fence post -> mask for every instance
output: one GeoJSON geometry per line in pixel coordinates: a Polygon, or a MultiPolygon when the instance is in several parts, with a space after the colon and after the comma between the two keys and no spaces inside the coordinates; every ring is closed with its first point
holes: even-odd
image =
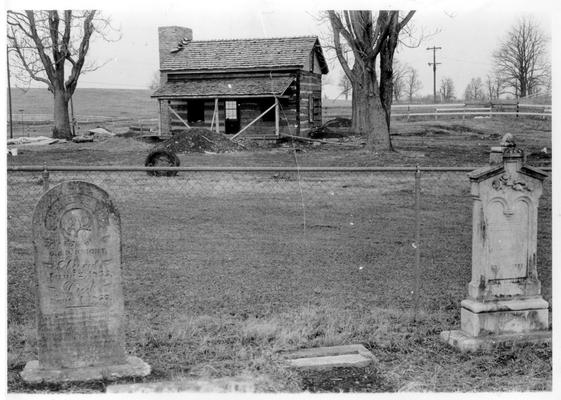
{"type": "Polygon", "coordinates": [[[42,173],[43,191],[45,192],[49,190],[49,172],[47,169],[47,165],[48,164],[44,163],[44,168],[42,173]]]}
{"type": "Polygon", "coordinates": [[[420,203],[421,181],[421,169],[417,164],[415,174],[415,189],[414,187],[415,195],[415,241],[414,245],[415,251],[415,280],[413,296],[415,297],[414,304],[415,304],[414,311],[414,318],[416,318],[416,312],[419,301],[420,283],[420,242],[421,238],[420,231],[421,222],[420,211],[420,203]]]}

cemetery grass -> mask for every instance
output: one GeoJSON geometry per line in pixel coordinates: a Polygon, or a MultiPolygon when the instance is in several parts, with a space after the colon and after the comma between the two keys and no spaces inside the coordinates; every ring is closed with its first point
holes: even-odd
{"type": "MultiPolygon", "coordinates": [[[[124,379],[120,382],[162,381],[193,377],[211,378],[236,376],[252,380],[259,391],[285,392],[312,391],[392,392],[397,391],[520,391],[551,390],[551,345],[525,345],[484,353],[462,354],[439,341],[440,331],[459,328],[459,303],[465,296],[471,268],[471,202],[465,173],[425,174],[422,179],[422,258],[420,275],[414,268],[413,182],[410,174],[373,175],[366,185],[354,177],[329,180],[304,177],[300,183],[295,175],[219,176],[184,176],[156,179],[140,175],[76,175],[105,187],[114,198],[121,213],[123,228],[123,272],[126,318],[126,350],[152,365],[153,373],[144,379],[124,379]],[[287,368],[282,359],[283,352],[300,348],[361,342],[376,356],[376,362],[367,369],[340,369],[331,374],[301,374],[287,368]],[[304,198],[299,194],[298,186],[303,185],[304,198]]],[[[99,381],[86,384],[25,385],[19,375],[26,362],[37,358],[34,319],[35,304],[29,219],[24,221],[20,230],[8,219],[8,388],[10,392],[102,392],[109,381],[99,381]]],[[[545,299],[551,302],[551,186],[548,180],[539,210],[538,269],[545,299]]],[[[466,151],[478,142],[474,139],[461,140],[447,137],[430,144],[443,155],[422,157],[404,156],[395,163],[422,161],[435,166],[451,166],[454,158],[462,165],[483,165],[486,155],[474,160],[462,159],[453,143],[466,151]]],[[[301,162],[344,163],[343,151],[305,148],[295,154],[301,162]]],[[[184,157],[185,164],[202,160],[249,163],[266,156],[266,151],[220,155],[184,157]]],[[[8,202],[8,216],[16,208],[33,208],[41,187],[32,181],[33,194],[14,191],[8,202]]],[[[422,138],[413,135],[401,137],[410,154],[423,150],[422,138]]],[[[350,150],[356,164],[382,162],[360,150],[350,150]]],[[[102,153],[82,150],[81,159],[103,166],[102,153]]],[[[294,154],[268,152],[278,162],[294,164],[294,154]]],[[[119,164],[118,151],[106,141],[108,159],[119,164]]],[[[61,161],[48,149],[51,166],[61,161]]],[[[545,136],[532,146],[549,146],[545,136]]],[[[478,151],[497,142],[489,139],[478,151]]],[[[533,137],[515,137],[530,144],[533,137]]],[[[53,185],[63,176],[52,174],[53,185]]],[[[145,146],[128,141],[125,146],[145,146]]]]}

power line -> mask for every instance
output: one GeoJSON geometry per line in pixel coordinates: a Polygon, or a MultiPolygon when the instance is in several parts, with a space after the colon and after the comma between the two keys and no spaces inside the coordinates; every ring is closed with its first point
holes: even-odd
{"type": "Polygon", "coordinates": [[[432,50],[433,52],[433,63],[428,63],[429,66],[433,65],[433,89],[434,103],[436,103],[437,102],[436,97],[436,69],[437,64],[442,64],[436,62],[436,50],[438,49],[442,49],[442,47],[436,47],[435,46],[427,48],[427,50],[432,50]]]}

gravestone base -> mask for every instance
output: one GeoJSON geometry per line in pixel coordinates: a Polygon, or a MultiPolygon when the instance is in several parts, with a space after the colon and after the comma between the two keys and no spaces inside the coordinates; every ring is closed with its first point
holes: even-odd
{"type": "Polygon", "coordinates": [[[547,331],[549,327],[549,322],[548,302],[541,298],[533,298],[529,299],[498,300],[498,301],[481,302],[469,299],[461,301],[461,330],[472,336],[476,337],[489,334],[523,334],[535,331],[547,331]]]}
{"type": "Polygon", "coordinates": [[[443,341],[463,352],[473,352],[481,350],[488,351],[498,347],[505,346],[512,347],[518,344],[535,343],[533,344],[547,343],[551,343],[552,338],[551,331],[537,331],[525,333],[517,333],[481,336],[477,337],[472,336],[461,330],[442,331],[440,336],[443,341]]]}
{"type": "Polygon", "coordinates": [[[35,384],[44,382],[47,383],[54,383],[84,381],[99,380],[105,379],[112,380],[124,377],[131,377],[136,376],[140,377],[149,375],[151,371],[151,367],[140,358],[129,355],[126,359],[126,364],[114,365],[108,365],[77,368],[51,369],[42,369],[38,360],[28,362],[20,375],[25,382],[35,384]]]}
{"type": "Polygon", "coordinates": [[[472,299],[466,299],[461,302],[461,330],[445,331],[441,333],[441,339],[462,351],[468,351],[487,350],[496,347],[513,345],[517,343],[539,343],[551,341],[551,334],[549,330],[549,322],[548,302],[540,297],[489,301],[483,302],[472,299]]]}

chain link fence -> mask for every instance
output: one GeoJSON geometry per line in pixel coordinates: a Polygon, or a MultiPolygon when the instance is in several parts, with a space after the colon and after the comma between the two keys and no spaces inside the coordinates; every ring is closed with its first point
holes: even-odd
{"type": "MultiPolygon", "coordinates": [[[[9,167],[7,176],[8,220],[8,321],[23,322],[34,319],[33,251],[31,221],[34,208],[41,196],[48,188],[67,180],[84,180],[100,186],[114,199],[122,221],[122,256],[126,298],[146,297],[155,304],[173,304],[173,293],[186,293],[191,309],[241,310],[256,313],[260,310],[283,309],[308,302],[319,294],[351,304],[366,296],[382,307],[399,305],[429,309],[440,308],[464,298],[471,271],[471,202],[469,181],[466,174],[471,168],[187,168],[95,167],[9,167]],[[177,176],[152,176],[147,173],[156,170],[176,170],[177,176]],[[165,289],[157,284],[166,281],[165,289]]],[[[548,178],[539,208],[538,239],[539,272],[545,299],[551,301],[551,182],[548,178]]]]}

